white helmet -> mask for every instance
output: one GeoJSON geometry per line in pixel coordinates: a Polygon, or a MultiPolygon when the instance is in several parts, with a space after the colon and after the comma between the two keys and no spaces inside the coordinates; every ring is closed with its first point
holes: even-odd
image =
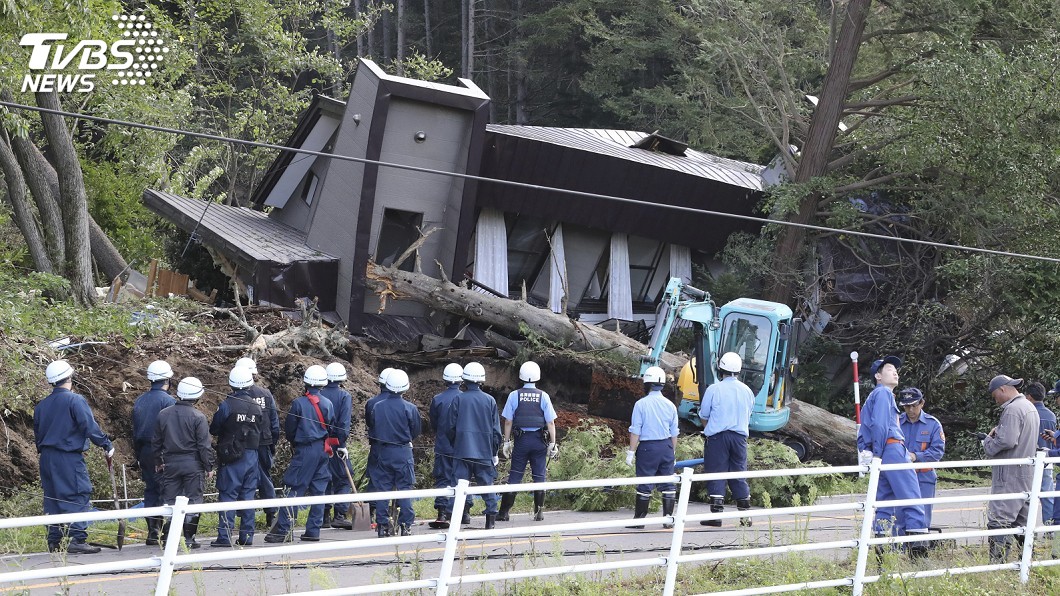
{"type": "Polygon", "coordinates": [[[322,387],[328,384],[328,376],[325,367],[318,365],[311,365],[306,369],[303,377],[303,381],[305,385],[313,387],[322,387]]]}
{"type": "Polygon", "coordinates": [[[343,364],[339,362],[334,362],[327,365],[326,370],[327,378],[329,382],[346,381],[347,379],[347,372],[343,364]]]}
{"type": "Polygon", "coordinates": [[[238,359],[235,365],[237,367],[242,367],[247,368],[250,372],[254,374],[258,374],[258,370],[254,359],[247,357],[243,357],[238,359]]]}
{"type": "Polygon", "coordinates": [[[642,375],[643,382],[653,384],[665,384],[665,373],[662,368],[655,366],[651,366],[642,375]]]}
{"type": "Polygon", "coordinates": [[[48,383],[55,385],[65,380],[73,375],[74,371],[70,364],[64,360],[58,360],[50,363],[46,368],[46,376],[48,383]]]}
{"type": "Polygon", "coordinates": [[[718,369],[732,373],[739,373],[742,368],[742,360],[739,355],[733,352],[724,353],[719,360],[718,369]]]}
{"type": "Polygon", "coordinates": [[[254,383],[253,375],[251,370],[242,366],[236,366],[230,371],[229,378],[229,385],[235,389],[243,389],[252,386],[254,383]]]}
{"type": "Polygon", "coordinates": [[[446,365],[443,371],[443,380],[451,383],[458,382],[462,379],[463,367],[456,363],[451,363],[446,365]]]}
{"type": "Polygon", "coordinates": [[[476,383],[484,383],[485,379],[485,372],[484,368],[480,363],[474,362],[470,362],[462,369],[462,379],[469,382],[476,383]]]}
{"type": "Polygon", "coordinates": [[[539,365],[532,361],[527,361],[520,366],[519,373],[519,379],[525,382],[534,383],[539,382],[541,374],[539,365]]]}
{"type": "Polygon", "coordinates": [[[201,381],[194,377],[186,377],[179,382],[177,389],[177,395],[179,399],[186,401],[198,400],[204,393],[204,387],[201,381]]]}
{"type": "Polygon", "coordinates": [[[389,374],[386,381],[386,390],[396,393],[403,393],[408,390],[410,385],[408,376],[405,371],[398,369],[394,369],[389,374]]]}
{"type": "Polygon", "coordinates": [[[378,383],[381,385],[385,385],[388,375],[395,369],[388,367],[383,370],[380,374],[378,378],[378,383]]]}
{"type": "Polygon", "coordinates": [[[166,361],[160,360],[156,360],[147,367],[147,377],[151,382],[165,380],[172,378],[174,374],[172,368],[166,361]]]}

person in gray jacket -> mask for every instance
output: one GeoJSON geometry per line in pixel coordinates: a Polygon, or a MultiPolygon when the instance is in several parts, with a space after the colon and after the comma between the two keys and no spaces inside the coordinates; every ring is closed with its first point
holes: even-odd
{"type": "MultiPolygon", "coordinates": [[[[1016,389],[1024,380],[998,374],[989,384],[989,392],[1002,411],[999,424],[991,430],[983,440],[983,447],[987,457],[994,459],[1029,458],[1034,456],[1038,443],[1039,415],[1034,405],[1016,389]]],[[[990,501],[988,508],[987,529],[1012,528],[1026,526],[1029,509],[1027,501],[1022,499],[990,501]]],[[[1033,468],[1028,465],[994,466],[992,472],[991,494],[1030,492],[1033,478],[1033,468]]],[[[989,536],[990,556],[992,564],[1007,562],[1012,536],[989,536]]],[[[1017,535],[1017,545],[1022,547],[1023,537],[1017,535]]]]}

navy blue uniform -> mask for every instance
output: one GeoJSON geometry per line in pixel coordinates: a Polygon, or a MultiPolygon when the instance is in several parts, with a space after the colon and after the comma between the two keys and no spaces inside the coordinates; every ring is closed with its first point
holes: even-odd
{"type": "MultiPolygon", "coordinates": [[[[306,394],[294,400],[285,420],[284,431],[293,451],[291,461],[283,477],[285,497],[314,496],[323,495],[330,477],[328,466],[328,455],[325,450],[325,441],[334,422],[334,410],[330,401],[320,396],[320,387],[309,388],[306,394]]],[[[318,537],[323,520],[324,504],[310,506],[304,536],[318,537]]],[[[280,508],[275,526],[270,533],[284,535],[288,534],[295,512],[291,507],[280,508]]]]}
{"type": "Polygon", "coordinates": [[[193,504],[203,503],[205,473],[214,469],[216,457],[210,441],[209,425],[204,414],[198,411],[190,401],[177,401],[174,407],[165,409],[158,415],[152,445],[155,461],[150,465],[163,467],[161,501],[165,504],[174,504],[176,496],[183,495],[193,504]]]}
{"type": "MultiPolygon", "coordinates": [[[[502,436],[500,426],[496,399],[482,391],[478,383],[466,382],[466,390],[455,398],[449,410],[448,423],[448,437],[453,447],[453,456],[455,460],[455,478],[468,480],[481,486],[492,485],[497,477],[493,460],[500,446],[502,436]]],[[[483,494],[487,515],[495,515],[498,511],[498,497],[496,493],[483,494]]],[[[447,513],[452,514],[451,505],[447,513]]]]}
{"type": "MultiPolygon", "coordinates": [[[[259,468],[257,490],[259,499],[270,499],[275,498],[276,492],[271,476],[274,460],[275,449],[280,437],[280,429],[278,413],[274,396],[268,389],[256,384],[245,389],[248,393],[262,409],[263,413],[259,426],[259,444],[257,452],[259,468]]],[[[268,508],[263,510],[268,514],[277,512],[275,508],[268,508]]]]}
{"type": "MultiPolygon", "coordinates": [[[[631,419],[630,433],[638,436],[639,440],[636,452],[636,475],[642,477],[673,475],[675,461],[674,438],[678,436],[678,420],[676,407],[657,389],[652,389],[647,395],[636,402],[631,419]]],[[[643,500],[650,499],[653,489],[657,488],[664,498],[675,498],[675,488],[673,483],[664,483],[659,485],[641,484],[636,485],[637,498],[643,500]]]]}
{"type": "MultiPolygon", "coordinates": [[[[381,400],[385,398],[386,391],[384,389],[381,393],[374,396],[366,401],[364,419],[367,427],[371,412],[375,405],[381,400]]],[[[375,466],[375,456],[370,447],[374,442],[369,429],[368,434],[369,447],[370,448],[366,463],[366,472],[375,466]]],[[[367,478],[366,492],[373,492],[376,490],[372,482],[371,475],[368,473],[367,478]]]]}
{"type": "MultiPolygon", "coordinates": [[[[337,441],[339,447],[345,447],[349,436],[352,412],[352,396],[340,386],[338,382],[329,382],[327,386],[320,390],[320,395],[330,401],[334,410],[334,421],[332,427],[332,434],[337,441]]],[[[329,460],[330,479],[325,494],[348,494],[351,490],[348,471],[353,474],[348,461],[336,455],[329,460]]],[[[349,507],[349,503],[337,503],[333,505],[336,517],[345,517],[349,507]]]]}
{"type": "MultiPolygon", "coordinates": [[[[461,393],[458,382],[453,382],[448,384],[447,388],[432,399],[429,410],[429,418],[435,433],[435,453],[433,470],[434,488],[455,486],[456,482],[452,443],[449,438],[449,411],[455,398],[461,393]]],[[[434,507],[440,511],[452,511],[452,497],[435,497],[434,507]]]]}
{"type": "MultiPolygon", "coordinates": [[[[411,443],[421,432],[420,416],[416,407],[396,393],[383,392],[384,398],[375,403],[366,422],[372,442],[371,449],[375,454],[375,465],[368,469],[374,489],[378,491],[396,491],[413,489],[415,484],[414,463],[411,443]]],[[[411,499],[399,499],[397,503],[400,510],[398,522],[401,526],[411,526],[415,519],[411,499]]],[[[379,500],[376,504],[376,521],[379,526],[388,526],[389,514],[388,502],[379,500]]]]}
{"type": "Polygon", "coordinates": [[[138,397],[133,406],[133,445],[145,485],[143,502],[145,507],[153,507],[162,504],[160,499],[161,493],[158,476],[156,475],[154,466],[155,456],[152,445],[159,412],[175,403],[175,399],[162,389],[168,380],[152,381],[152,388],[138,397]]]}
{"type": "MultiPolygon", "coordinates": [[[[705,473],[742,472],[747,470],[747,440],[749,433],[749,423],[754,404],[754,395],[750,388],[733,376],[727,376],[719,382],[709,386],[704,393],[699,416],[705,421],[704,434],[707,438],[704,444],[704,469],[705,473]]],[[[728,487],[734,500],[740,501],[750,499],[750,490],[747,480],[741,476],[728,479],[728,487]]],[[[726,481],[720,479],[707,482],[708,495],[712,498],[725,498],[726,481]]]]}
{"type": "MultiPolygon", "coordinates": [[[[922,411],[916,422],[909,422],[906,412],[900,415],[900,424],[902,431],[906,438],[906,449],[916,457],[916,461],[935,462],[940,461],[945,452],[945,437],[941,423],[934,417],[922,411]]],[[[916,470],[921,498],[934,498],[937,480],[937,471],[933,468],[924,468],[916,470]]],[[[926,525],[930,527],[932,512],[932,504],[923,505],[926,525]]]]}
{"type": "MultiPolygon", "coordinates": [[[[223,502],[253,500],[258,483],[259,470],[258,457],[260,422],[263,412],[246,389],[236,390],[220,403],[210,425],[210,433],[218,437],[217,455],[220,465],[217,477],[218,501],[223,502]]],[[[248,544],[252,541],[254,533],[254,509],[240,510],[239,543],[248,544]]],[[[234,526],[235,510],[219,512],[217,544],[230,543],[230,531],[234,526]]]]}
{"type": "MultiPolygon", "coordinates": [[[[46,515],[89,511],[92,488],[83,454],[89,441],[108,452],[112,447],[110,439],[104,434],[95,420],[88,404],[84,397],[65,388],[57,387],[34,408],[34,432],[36,448],[38,452],[42,487],[44,495],[43,510],[46,515]]],[[[87,539],[87,522],[70,523],[70,538],[75,543],[85,543],[87,539]]],[[[63,536],[63,528],[58,525],[47,525],[47,538],[49,545],[58,545],[63,536]]]]}
{"type": "Polygon", "coordinates": [[[531,469],[533,482],[544,482],[548,455],[548,442],[547,425],[555,420],[557,416],[548,394],[531,383],[526,383],[524,387],[510,393],[500,416],[512,422],[515,439],[511,457],[511,465],[508,484],[521,483],[528,463],[531,469]]]}

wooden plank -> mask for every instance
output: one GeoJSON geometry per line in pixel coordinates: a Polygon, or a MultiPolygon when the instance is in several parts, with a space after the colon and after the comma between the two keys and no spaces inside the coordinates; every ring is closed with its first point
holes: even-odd
{"type": "Polygon", "coordinates": [[[152,259],[150,263],[145,290],[145,297],[154,297],[154,286],[157,278],[158,270],[158,263],[157,259],[152,259]]]}

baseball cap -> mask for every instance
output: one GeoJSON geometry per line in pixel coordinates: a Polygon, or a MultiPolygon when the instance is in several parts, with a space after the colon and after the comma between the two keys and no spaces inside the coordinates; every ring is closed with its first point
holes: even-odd
{"type": "Polygon", "coordinates": [[[988,392],[991,393],[1002,387],[1007,385],[1018,386],[1023,382],[1023,378],[1014,379],[1006,375],[996,375],[990,382],[988,392]]]}
{"type": "Polygon", "coordinates": [[[899,368],[903,365],[901,359],[892,355],[888,355],[881,359],[874,361],[870,368],[870,374],[875,375],[884,364],[892,364],[895,368],[899,368]]]}
{"type": "Polygon", "coordinates": [[[916,404],[917,403],[924,399],[922,391],[915,387],[910,387],[902,390],[900,393],[899,405],[903,406],[916,404]]]}

